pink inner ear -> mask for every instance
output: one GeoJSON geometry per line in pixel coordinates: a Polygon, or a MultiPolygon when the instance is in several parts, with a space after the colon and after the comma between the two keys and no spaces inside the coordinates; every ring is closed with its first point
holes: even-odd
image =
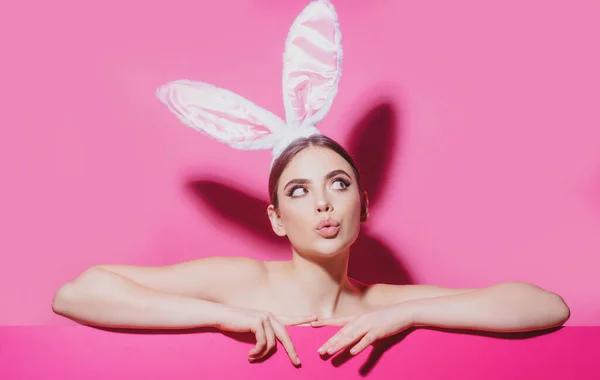
{"type": "Polygon", "coordinates": [[[206,130],[208,133],[227,141],[252,141],[273,133],[267,127],[262,124],[260,120],[250,113],[246,113],[243,117],[237,117],[233,109],[223,112],[218,110],[205,108],[196,105],[188,104],[186,108],[187,114],[193,116],[190,121],[206,130]]]}
{"type": "Polygon", "coordinates": [[[286,46],[286,52],[284,56],[284,76],[283,80],[284,100],[286,104],[286,116],[290,124],[299,124],[308,118],[312,117],[324,107],[329,107],[328,101],[332,100],[331,94],[336,90],[336,81],[339,75],[338,66],[340,47],[336,42],[336,29],[333,11],[326,3],[321,3],[310,6],[309,11],[300,15],[290,32],[286,46]]]}
{"type": "Polygon", "coordinates": [[[194,125],[201,128],[211,135],[225,141],[237,142],[248,141],[254,141],[272,133],[269,128],[263,125],[260,120],[251,113],[243,111],[243,107],[237,107],[237,110],[231,108],[225,111],[221,111],[214,109],[204,108],[200,106],[188,104],[185,108],[189,119],[194,125]]]}
{"type": "Polygon", "coordinates": [[[205,83],[183,80],[178,80],[163,86],[158,90],[158,97],[187,125],[195,129],[203,131],[214,138],[227,143],[234,143],[239,147],[246,149],[259,149],[266,148],[272,145],[274,140],[268,136],[273,136],[273,131],[284,125],[283,121],[272,114],[238,95],[226,90],[205,83]]]}
{"type": "Polygon", "coordinates": [[[328,15],[323,15],[323,17],[319,19],[307,19],[302,22],[302,26],[316,31],[321,34],[325,38],[330,41],[335,41],[335,32],[336,32],[333,18],[331,14],[326,14],[328,15]]]}
{"type": "MultiPolygon", "coordinates": [[[[336,64],[337,54],[332,54],[331,52],[327,51],[320,50],[317,46],[315,46],[305,39],[299,39],[295,41],[295,44],[307,54],[313,58],[317,62],[313,62],[315,63],[319,62],[323,64],[328,68],[335,68],[336,64]]],[[[313,67],[315,74],[318,74],[318,67],[313,67]]]]}

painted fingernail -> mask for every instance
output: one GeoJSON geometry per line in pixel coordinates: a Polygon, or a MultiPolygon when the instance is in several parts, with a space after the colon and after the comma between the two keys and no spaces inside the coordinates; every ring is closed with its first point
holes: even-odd
{"type": "Polygon", "coordinates": [[[323,354],[324,352],[324,348],[322,347],[321,346],[318,350],[318,352],[319,354],[323,354]]]}

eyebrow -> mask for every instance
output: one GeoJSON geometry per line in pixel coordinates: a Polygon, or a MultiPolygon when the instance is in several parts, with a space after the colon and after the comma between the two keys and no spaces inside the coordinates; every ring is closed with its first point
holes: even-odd
{"type": "MultiPolygon", "coordinates": [[[[306,184],[312,182],[308,179],[302,178],[291,179],[284,187],[284,190],[288,188],[289,186],[294,185],[299,185],[306,184]]],[[[351,178],[351,176],[345,171],[341,169],[337,169],[330,172],[323,177],[327,180],[328,180],[341,174],[345,175],[349,178],[351,178]]]]}

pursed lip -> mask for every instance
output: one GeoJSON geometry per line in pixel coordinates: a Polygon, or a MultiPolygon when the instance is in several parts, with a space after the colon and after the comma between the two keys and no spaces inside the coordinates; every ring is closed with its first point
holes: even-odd
{"type": "Polygon", "coordinates": [[[320,230],[324,228],[331,227],[338,227],[340,224],[337,220],[330,218],[323,220],[317,225],[316,230],[320,230]]]}

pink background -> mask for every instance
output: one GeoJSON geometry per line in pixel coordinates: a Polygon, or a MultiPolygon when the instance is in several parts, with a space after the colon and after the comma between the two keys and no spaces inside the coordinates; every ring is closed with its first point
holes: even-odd
{"type": "MultiPolygon", "coordinates": [[[[335,3],[343,33],[344,59],[339,95],[320,129],[349,148],[363,166],[372,202],[371,219],[356,250],[352,270],[360,278],[394,282],[431,283],[454,287],[481,287],[512,280],[532,282],[562,295],[573,310],[568,326],[600,325],[600,55],[596,47],[600,29],[600,3],[594,0],[563,2],[513,0],[493,3],[477,1],[341,1],[335,3]]],[[[244,255],[265,259],[288,258],[287,246],[270,234],[266,217],[269,152],[237,152],[182,125],[155,97],[156,87],[170,80],[187,78],[206,81],[233,90],[282,117],[281,60],[287,28],[307,2],[303,0],[137,1],[8,1],[0,7],[1,100],[0,133],[0,251],[4,255],[0,270],[0,325],[55,325],[72,323],[53,314],[50,305],[55,290],[89,266],[105,263],[148,265],[166,264],[212,255],[244,255]]]]}
{"type": "Polygon", "coordinates": [[[526,334],[514,339],[499,339],[495,337],[469,334],[450,334],[434,330],[418,330],[384,341],[354,357],[342,354],[323,361],[316,352],[319,346],[337,331],[337,327],[314,329],[307,327],[294,327],[289,329],[303,366],[297,369],[292,366],[282,347],[264,362],[251,364],[245,359],[252,345],[243,334],[225,337],[218,333],[186,334],[132,334],[108,332],[79,326],[0,327],[0,378],[8,380],[55,379],[135,379],[294,379],[387,379],[534,380],[562,379],[595,380],[600,379],[600,365],[597,359],[597,343],[600,339],[600,327],[567,327],[546,335],[526,334]]]}

